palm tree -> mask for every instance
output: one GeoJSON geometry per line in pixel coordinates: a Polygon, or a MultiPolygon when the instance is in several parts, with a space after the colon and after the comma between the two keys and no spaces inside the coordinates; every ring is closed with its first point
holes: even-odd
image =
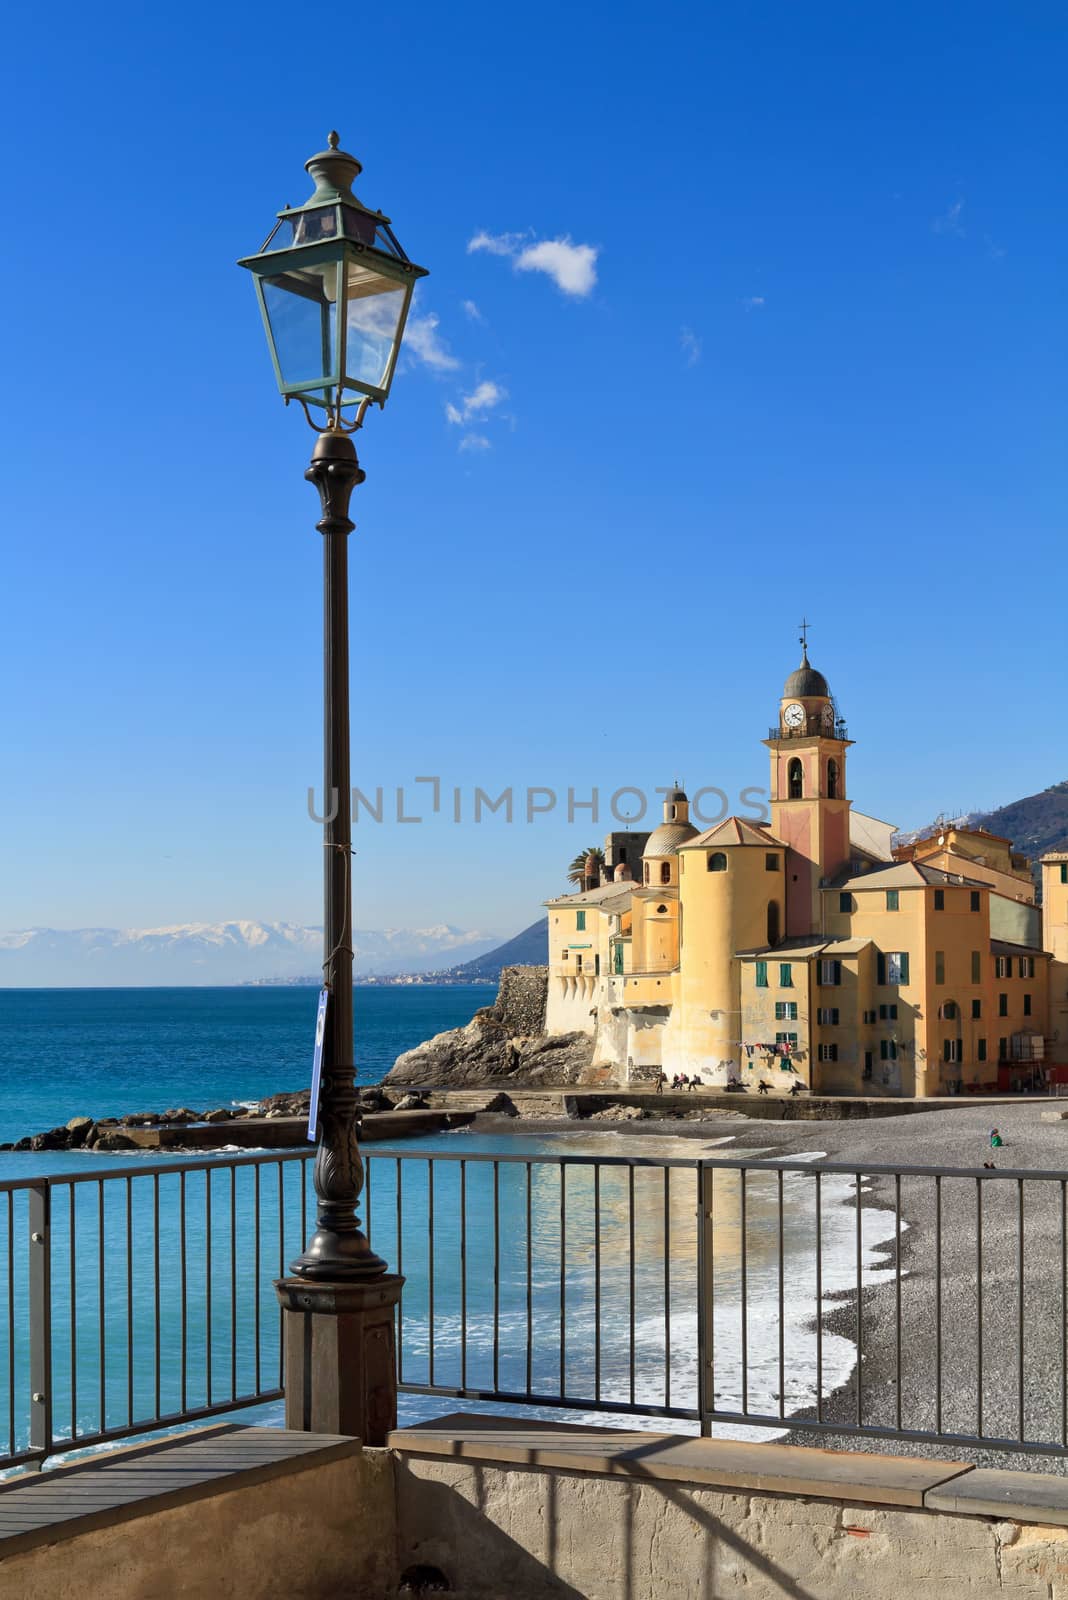
{"type": "Polygon", "coordinates": [[[589,875],[598,880],[604,863],[604,851],[598,847],[590,847],[577,855],[569,865],[567,877],[568,882],[577,885],[580,891],[584,888],[586,879],[589,875]]]}

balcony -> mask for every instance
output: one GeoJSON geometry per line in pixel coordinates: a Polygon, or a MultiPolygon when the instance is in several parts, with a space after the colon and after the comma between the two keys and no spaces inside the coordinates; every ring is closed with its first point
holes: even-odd
{"type": "Polygon", "coordinates": [[[781,740],[800,739],[820,736],[848,742],[848,733],[847,724],[842,718],[829,725],[824,725],[819,716],[809,716],[804,724],[797,727],[789,728],[776,725],[768,728],[768,740],[781,740]]]}

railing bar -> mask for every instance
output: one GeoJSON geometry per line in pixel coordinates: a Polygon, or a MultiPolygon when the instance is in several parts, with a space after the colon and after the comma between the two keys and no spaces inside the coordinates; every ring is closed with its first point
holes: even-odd
{"type": "MultiPolygon", "coordinates": [[[[284,1276],[285,1238],[285,1216],[284,1165],[278,1164],[278,1252],[277,1267],[279,1279],[284,1276]]],[[[282,1308],[279,1302],[278,1313],[278,1388],[284,1388],[285,1377],[284,1368],[284,1325],[282,1308]]],[[[300,1168],[302,1191],[306,1180],[306,1169],[300,1168]]],[[[308,1236],[304,1233],[301,1240],[302,1248],[308,1236]]]]}
{"type": "MultiPolygon", "coordinates": [[[[595,1275],[594,1294],[594,1392],[597,1403],[601,1398],[601,1372],[602,1350],[601,1317],[602,1277],[601,1248],[601,1205],[600,1188],[601,1168],[598,1164],[594,1169],[594,1271],[595,1275]]],[[[528,1389],[530,1384],[528,1376],[528,1389]]]]}
{"type": "Polygon", "coordinates": [[[184,1415],[187,1408],[188,1336],[187,1250],[186,1185],[186,1173],[182,1170],[180,1177],[179,1237],[180,1243],[180,1304],[181,1314],[180,1359],[181,1410],[184,1415]]]}
{"type": "MultiPolygon", "coordinates": [[[[71,1439],[72,1443],[78,1438],[77,1394],[78,1340],[77,1317],[76,1236],[76,1219],[75,1192],[72,1186],[68,1189],[69,1203],[69,1254],[70,1333],[71,1367],[71,1439]]],[[[13,1285],[9,1283],[9,1293],[13,1291],[13,1285]]]]}
{"type": "Polygon", "coordinates": [[[901,1208],[901,1179],[899,1173],[895,1178],[895,1407],[896,1425],[900,1429],[902,1425],[902,1291],[901,1246],[902,1221],[901,1208]]]}
{"type": "Polygon", "coordinates": [[[231,1377],[231,1396],[236,1398],[237,1392],[237,1260],[236,1227],[237,1210],[236,1205],[236,1167],[231,1166],[230,1171],[230,1317],[231,1351],[230,1371],[231,1377]]]}
{"type": "Polygon", "coordinates": [[[629,1394],[631,1404],[635,1403],[636,1393],[635,1368],[636,1304],[635,1267],[635,1218],[634,1167],[629,1167],[628,1172],[628,1236],[629,1306],[629,1394]]]}
{"type": "Polygon", "coordinates": [[[1022,1440],[1025,1436],[1024,1373],[1025,1351],[1024,1345],[1025,1335],[1024,1244],[1024,1180],[1020,1178],[1017,1185],[1018,1237],[1018,1269],[1017,1356],[1018,1433],[1022,1440]]]}
{"type": "Polygon", "coordinates": [[[256,1392],[259,1392],[261,1385],[261,1285],[260,1277],[261,1269],[261,1188],[260,1169],[258,1165],[254,1170],[254,1326],[255,1346],[254,1367],[256,1392]]]}
{"type": "Polygon", "coordinates": [[[664,1395],[665,1405],[671,1404],[671,1310],[670,1235],[671,1227],[670,1204],[670,1171],[665,1168],[663,1174],[664,1274],[664,1347],[665,1351],[664,1382],[664,1395]]]}
{"type": "MultiPolygon", "coordinates": [[[[400,1156],[396,1160],[396,1192],[395,1196],[397,1272],[403,1278],[403,1204],[402,1200],[403,1184],[400,1156]]],[[[397,1353],[398,1383],[403,1381],[404,1344],[403,1339],[403,1295],[398,1299],[396,1312],[397,1334],[397,1353]]]]}
{"type": "Polygon", "coordinates": [[[301,1220],[300,1229],[301,1247],[303,1248],[307,1241],[308,1236],[307,1225],[307,1167],[300,1167],[300,1208],[301,1220]]]}
{"type": "Polygon", "coordinates": [[[822,1281],[822,1172],[818,1169],[815,1175],[815,1226],[816,1266],[816,1409],[817,1424],[822,1421],[823,1411],[823,1313],[822,1300],[823,1296],[822,1281]]]}
{"type": "Polygon", "coordinates": [[[1068,1180],[1061,1184],[1061,1383],[1062,1413],[1061,1420],[1061,1444],[1068,1447],[1068,1180]]]}
{"type": "Polygon", "coordinates": [[[15,1456],[15,1338],[14,1309],[14,1193],[9,1190],[7,1197],[7,1273],[8,1293],[7,1316],[8,1394],[9,1440],[9,1456],[15,1456]]]}
{"type": "Polygon", "coordinates": [[[495,1389],[499,1387],[499,1344],[500,1322],[500,1224],[499,1201],[499,1164],[494,1160],[492,1169],[493,1177],[493,1368],[493,1383],[495,1389]]]}
{"type": "Polygon", "coordinates": [[[559,1168],[560,1246],[559,1291],[559,1391],[562,1396],[566,1391],[566,1194],[566,1170],[561,1164],[559,1168]]]}
{"type": "Polygon", "coordinates": [[[429,1342],[428,1363],[429,1382],[433,1385],[435,1368],[435,1217],[434,1213],[435,1197],[434,1162],[432,1157],[427,1157],[428,1201],[428,1338],[429,1342]]]}
{"type": "Polygon", "coordinates": [[[129,1424],[133,1422],[134,1392],[134,1347],[133,1284],[132,1184],[132,1178],[125,1179],[126,1268],[126,1288],[127,1292],[126,1309],[127,1331],[127,1416],[129,1424]]]}
{"type": "Polygon", "coordinates": [[[976,1190],[976,1316],[977,1338],[977,1436],[982,1440],[983,1434],[984,1390],[983,1293],[983,1180],[977,1176],[975,1180],[976,1190]]]}
{"type": "Polygon", "coordinates": [[[206,1401],[209,1407],[212,1403],[213,1385],[212,1341],[213,1337],[212,1320],[212,1302],[213,1262],[212,1239],[213,1226],[212,1217],[212,1195],[211,1172],[205,1172],[205,1329],[206,1401]]]}
{"type": "Polygon", "coordinates": [[[936,1176],[935,1183],[935,1409],[936,1433],[941,1435],[942,1429],[942,1181],[940,1176],[936,1176]]]}
{"type": "Polygon", "coordinates": [[[461,1161],[460,1171],[460,1274],[461,1312],[461,1384],[466,1387],[467,1381],[467,1230],[466,1161],[461,1161]]]}
{"type": "MultiPolygon", "coordinates": [[[[528,1159],[526,1163],[526,1190],[525,1194],[526,1228],[526,1391],[530,1392],[532,1385],[532,1342],[533,1320],[532,1308],[533,1294],[533,1245],[532,1222],[532,1162],[528,1159]]],[[[595,1334],[599,1345],[599,1329],[595,1334]]]]}
{"type": "MultiPolygon", "coordinates": [[[[372,1176],[373,1162],[367,1159],[364,1163],[365,1182],[364,1189],[365,1221],[365,1233],[369,1243],[371,1243],[372,1235],[372,1176]]],[[[305,1192],[302,1186],[302,1194],[305,1192]]]]}
{"type": "Polygon", "coordinates": [[[779,1405],[780,1415],[785,1418],[785,1258],[784,1235],[784,1174],[780,1171],[777,1178],[778,1224],[777,1234],[778,1252],[778,1360],[779,1382],[779,1405]]]}
{"type": "Polygon", "coordinates": [[[742,1388],[742,1414],[748,1414],[748,1304],[747,1174],[744,1167],[739,1172],[740,1184],[740,1208],[739,1217],[740,1251],[741,1371],[742,1388]]]}
{"type": "Polygon", "coordinates": [[[153,1172],[153,1253],[154,1275],[154,1314],[153,1318],[154,1338],[154,1415],[158,1417],[162,1408],[161,1340],[161,1269],[160,1230],[160,1172],[153,1172]]]}

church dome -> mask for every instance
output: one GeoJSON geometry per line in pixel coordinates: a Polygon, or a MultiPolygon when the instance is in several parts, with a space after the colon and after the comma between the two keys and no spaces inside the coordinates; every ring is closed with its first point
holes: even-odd
{"type": "Polygon", "coordinates": [[[783,692],[783,699],[794,699],[819,697],[830,698],[830,691],[825,677],[809,663],[806,650],[798,669],[791,673],[785,682],[783,692]]]}
{"type": "Polygon", "coordinates": [[[680,846],[696,837],[699,830],[688,822],[663,822],[649,836],[643,852],[643,858],[662,858],[675,854],[680,846]]]}

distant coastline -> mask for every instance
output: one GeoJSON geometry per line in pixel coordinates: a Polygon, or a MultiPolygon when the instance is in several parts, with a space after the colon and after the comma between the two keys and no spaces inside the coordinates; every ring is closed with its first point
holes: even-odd
{"type": "MultiPolygon", "coordinates": [[[[405,987],[420,986],[431,987],[474,986],[495,988],[499,979],[495,977],[472,977],[459,971],[455,973],[447,972],[353,975],[353,987],[405,987]]],[[[323,981],[320,974],[288,978],[250,979],[234,986],[243,988],[250,987],[319,987],[323,981]]]]}

